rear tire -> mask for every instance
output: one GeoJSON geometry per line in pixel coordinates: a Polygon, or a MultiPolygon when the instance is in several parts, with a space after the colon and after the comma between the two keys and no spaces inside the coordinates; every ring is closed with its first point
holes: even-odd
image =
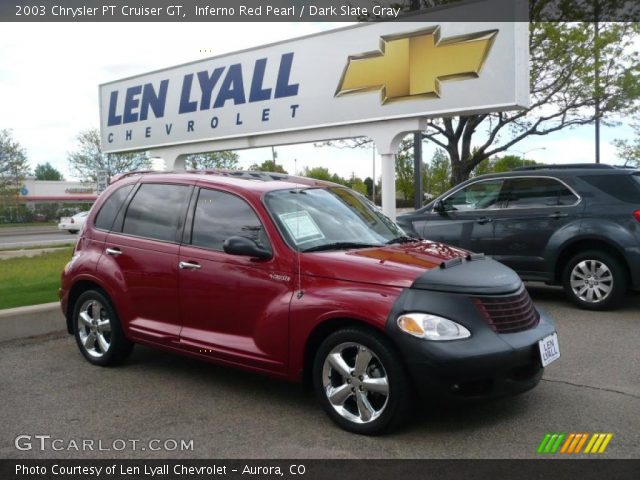
{"type": "Polygon", "coordinates": [[[563,286],[566,294],[575,304],[582,308],[592,310],[605,310],[617,308],[625,295],[628,282],[624,267],[618,259],[610,254],[599,250],[592,250],[579,253],[568,262],[563,272],[563,286]]]}
{"type": "Polygon", "coordinates": [[[81,294],[74,305],[72,321],[74,334],[78,347],[86,359],[92,364],[102,366],[116,365],[122,363],[132,351],[133,345],[124,335],[118,316],[110,300],[101,290],[90,290],[81,294]]]}
{"type": "Polygon", "coordinates": [[[360,328],[348,328],[334,332],[323,341],[316,354],[313,367],[313,381],[316,394],[327,415],[340,427],[350,432],[367,435],[377,435],[397,428],[405,421],[411,411],[412,393],[409,378],[397,354],[389,342],[383,335],[360,328]]]}

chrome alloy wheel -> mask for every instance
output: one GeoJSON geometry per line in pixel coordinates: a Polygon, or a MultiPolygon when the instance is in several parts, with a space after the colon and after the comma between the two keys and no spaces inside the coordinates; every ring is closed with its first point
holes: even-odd
{"type": "Polygon", "coordinates": [[[573,293],[581,300],[587,303],[599,303],[607,299],[613,289],[614,279],[611,271],[607,265],[597,260],[589,259],[581,261],[575,265],[570,275],[570,283],[573,293]]]}
{"type": "Polygon", "coordinates": [[[101,302],[91,299],[83,303],[80,309],[77,320],[77,326],[80,342],[87,354],[94,358],[100,358],[104,356],[108,350],[111,344],[111,321],[108,317],[108,313],[104,306],[101,302]]]}
{"type": "Polygon", "coordinates": [[[389,394],[389,384],[387,374],[382,363],[372,350],[358,343],[350,342],[339,344],[329,352],[324,361],[322,379],[325,393],[334,410],[342,417],[354,423],[365,424],[376,420],[383,412],[388,404],[389,394]]]}

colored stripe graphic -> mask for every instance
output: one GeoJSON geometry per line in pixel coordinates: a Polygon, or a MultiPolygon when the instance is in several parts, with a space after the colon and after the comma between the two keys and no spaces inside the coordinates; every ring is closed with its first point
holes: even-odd
{"type": "Polygon", "coordinates": [[[584,453],[589,453],[593,454],[598,453],[598,454],[603,453],[606,449],[613,436],[613,433],[594,433],[592,438],[586,448],[584,453]]]}
{"type": "Polygon", "coordinates": [[[547,433],[540,444],[537,450],[537,453],[549,453],[553,454],[556,453],[566,435],[563,433],[547,433]]]}
{"type": "Polygon", "coordinates": [[[545,435],[537,449],[537,454],[553,454],[557,453],[568,454],[577,454],[581,453],[590,454],[603,454],[613,437],[613,433],[577,433],[573,432],[568,434],[552,432],[545,435]],[[583,450],[586,442],[586,448],[583,450]]]}

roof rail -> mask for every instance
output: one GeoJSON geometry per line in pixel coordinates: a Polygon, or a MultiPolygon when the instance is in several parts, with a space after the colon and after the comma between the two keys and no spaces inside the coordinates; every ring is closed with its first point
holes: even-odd
{"type": "Polygon", "coordinates": [[[128,172],[116,175],[109,183],[112,184],[130,176],[149,174],[197,174],[214,175],[252,180],[265,181],[302,181],[303,178],[305,182],[312,181],[316,183],[322,183],[323,181],[297,176],[275,172],[271,172],[236,170],[214,169],[200,169],[196,170],[173,170],[167,171],[145,170],[128,172]]]}
{"type": "Polygon", "coordinates": [[[269,172],[245,170],[235,170],[213,169],[203,169],[199,170],[189,170],[181,173],[188,173],[205,174],[216,175],[239,178],[267,181],[276,180],[286,180],[295,177],[289,176],[291,175],[275,172],[269,172]]]}
{"type": "Polygon", "coordinates": [[[564,169],[613,169],[617,167],[610,165],[606,164],[584,163],[576,163],[574,164],[556,164],[538,165],[526,166],[518,167],[511,170],[514,171],[527,171],[536,170],[551,169],[551,170],[555,169],[559,170],[564,169]]]}
{"type": "Polygon", "coordinates": [[[173,173],[175,172],[168,171],[146,170],[137,170],[139,171],[134,171],[122,173],[118,174],[111,178],[109,184],[115,183],[123,179],[134,175],[153,174],[173,173]]]}

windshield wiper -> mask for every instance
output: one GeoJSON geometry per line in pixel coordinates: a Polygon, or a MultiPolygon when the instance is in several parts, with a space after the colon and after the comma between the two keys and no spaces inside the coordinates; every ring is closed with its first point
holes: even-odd
{"type": "Polygon", "coordinates": [[[418,242],[420,240],[415,238],[407,236],[399,236],[386,242],[387,245],[397,244],[418,242]]]}
{"type": "Polygon", "coordinates": [[[353,242],[335,242],[311,247],[302,251],[303,253],[330,250],[350,249],[355,248],[364,248],[377,247],[381,245],[353,242]]]}

